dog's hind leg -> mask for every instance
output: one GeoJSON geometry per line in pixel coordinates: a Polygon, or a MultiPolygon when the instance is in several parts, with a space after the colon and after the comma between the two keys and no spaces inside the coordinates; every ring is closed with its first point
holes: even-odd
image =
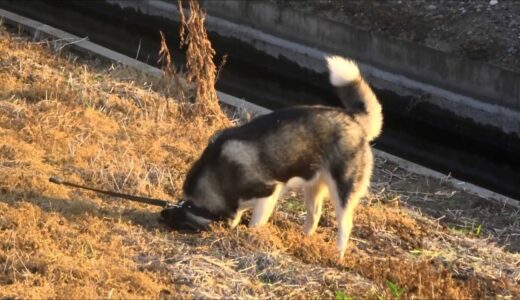
{"type": "Polygon", "coordinates": [[[366,195],[370,181],[372,170],[372,155],[370,151],[363,153],[363,164],[359,166],[357,170],[353,172],[349,175],[344,173],[339,176],[334,174],[329,178],[328,183],[331,196],[335,211],[338,224],[337,243],[337,247],[340,258],[342,258],[348,244],[353,225],[354,212],[361,198],[366,195]]]}
{"type": "Polygon", "coordinates": [[[327,185],[322,176],[318,174],[318,176],[311,184],[304,186],[304,192],[305,202],[307,213],[304,228],[304,233],[307,235],[314,233],[317,228],[320,217],[321,217],[323,200],[329,194],[327,185]]]}
{"type": "Polygon", "coordinates": [[[342,202],[339,197],[333,196],[332,197],[334,203],[338,225],[337,242],[337,247],[339,254],[340,258],[342,258],[347,247],[349,240],[350,234],[352,230],[353,224],[353,218],[355,209],[357,206],[361,197],[353,193],[348,199],[345,204],[340,203],[342,202]]]}
{"type": "Polygon", "coordinates": [[[277,201],[283,189],[283,184],[278,184],[275,188],[273,193],[267,197],[257,199],[249,225],[250,228],[261,226],[266,224],[273,211],[277,201]]]}

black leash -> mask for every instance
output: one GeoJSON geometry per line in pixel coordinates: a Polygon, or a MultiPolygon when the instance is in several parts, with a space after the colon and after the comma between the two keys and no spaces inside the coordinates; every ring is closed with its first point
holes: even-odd
{"type": "Polygon", "coordinates": [[[121,198],[133,201],[162,207],[167,208],[171,207],[175,205],[168,201],[159,199],[150,198],[131,195],[110,191],[106,191],[77,184],[65,181],[57,177],[53,176],[49,178],[50,182],[60,185],[64,185],[79,188],[88,190],[103,194],[109,195],[109,196],[121,198]]]}

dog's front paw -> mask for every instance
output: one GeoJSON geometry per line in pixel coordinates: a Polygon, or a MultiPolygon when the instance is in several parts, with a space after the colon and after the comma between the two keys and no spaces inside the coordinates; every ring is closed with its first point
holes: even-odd
{"type": "Polygon", "coordinates": [[[318,227],[313,224],[310,224],[306,222],[303,229],[304,233],[304,234],[308,236],[313,234],[316,230],[317,228],[318,227]]]}
{"type": "Polygon", "coordinates": [[[344,256],[345,250],[340,251],[338,253],[338,257],[337,255],[338,262],[342,262],[344,258],[344,256]]]}

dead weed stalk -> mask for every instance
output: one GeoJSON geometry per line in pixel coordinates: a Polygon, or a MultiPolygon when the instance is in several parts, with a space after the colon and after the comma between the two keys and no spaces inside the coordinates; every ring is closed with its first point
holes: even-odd
{"type": "Polygon", "coordinates": [[[161,69],[162,69],[165,75],[166,80],[170,82],[173,78],[174,87],[175,85],[177,94],[172,95],[171,84],[166,84],[165,87],[166,87],[165,91],[167,96],[174,96],[176,98],[180,101],[185,101],[187,93],[187,88],[180,77],[177,71],[174,67],[172,63],[171,53],[169,49],[164,35],[162,31],[159,31],[161,38],[158,63],[162,65],[161,69]]]}
{"type": "Polygon", "coordinates": [[[215,115],[220,116],[223,114],[218,103],[217,93],[215,86],[218,69],[214,63],[213,59],[216,53],[212,46],[207,34],[204,24],[206,15],[201,9],[197,1],[193,0],[189,0],[189,6],[190,14],[188,18],[185,18],[182,0],[178,0],[179,11],[181,24],[179,33],[181,46],[187,46],[186,54],[187,60],[186,64],[187,70],[186,78],[188,82],[194,84],[196,110],[202,112],[210,117],[215,115]]]}

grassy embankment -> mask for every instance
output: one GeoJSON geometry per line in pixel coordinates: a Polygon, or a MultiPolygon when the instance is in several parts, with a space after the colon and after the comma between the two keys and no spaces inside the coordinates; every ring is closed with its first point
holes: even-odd
{"type": "MultiPolygon", "coordinates": [[[[2,27],[0,36],[0,295],[28,298],[65,298],[208,297],[348,297],[397,298],[402,297],[453,298],[495,296],[520,298],[520,256],[496,243],[508,243],[490,224],[479,222],[455,230],[456,219],[448,223],[420,213],[405,204],[446,203],[442,214],[457,212],[458,201],[476,198],[438,182],[407,173],[389,163],[378,160],[372,193],[359,208],[351,241],[344,261],[337,261],[334,244],[335,224],[330,205],[326,206],[321,226],[316,235],[304,238],[301,229],[304,212],[298,194],[291,194],[282,201],[271,223],[260,230],[250,230],[242,226],[232,231],[218,225],[210,232],[199,235],[185,235],[165,230],[156,221],[158,209],[54,185],[48,182],[48,176],[58,175],[76,182],[124,192],[174,200],[179,192],[185,172],[201,151],[213,132],[232,123],[228,118],[212,109],[176,99],[198,94],[197,90],[176,89],[172,79],[157,79],[120,66],[107,67],[66,52],[55,53],[43,43],[34,43],[23,37],[9,33],[2,27]]],[[[482,203],[478,210],[504,222],[502,233],[512,237],[518,232],[518,213],[508,208],[494,208],[482,203]]]]}

